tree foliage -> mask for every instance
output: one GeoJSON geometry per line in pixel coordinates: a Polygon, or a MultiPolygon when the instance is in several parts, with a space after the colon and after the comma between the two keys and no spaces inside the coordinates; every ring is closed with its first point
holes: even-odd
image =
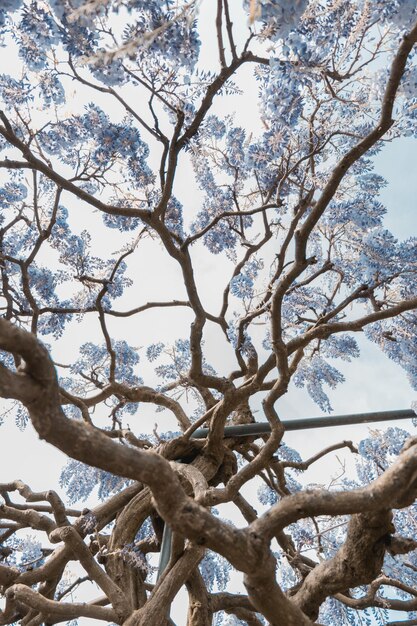
{"type": "Polygon", "coordinates": [[[53,491],[35,493],[21,481],[1,485],[0,583],[5,597],[0,623],[33,625],[96,620],[128,626],[169,624],[169,606],[184,585],[189,595],[188,625],[237,624],[287,626],[388,624],[391,609],[405,612],[406,623],[416,624],[415,496],[417,492],[417,440],[398,427],[373,433],[356,449],[350,441],[337,444],[304,460],[286,444],[277,405],[291,382],[306,390],[323,411],[332,411],[327,391],[345,380],[336,363],[360,356],[355,334],[362,331],[408,373],[411,386],[417,387],[416,342],[416,238],[399,241],[383,226],[385,209],[378,195],[386,182],[374,169],[373,158],[386,142],[417,134],[417,14],[413,0],[251,0],[243,3],[154,0],[2,0],[0,14],[2,45],[16,72],[0,76],[0,144],[1,398],[8,399],[6,419],[14,412],[20,426],[30,419],[39,436],[71,457],[60,478],[67,504],[53,491]],[[308,486],[302,472],[324,455],[343,446],[358,455],[357,478],[345,477],[330,489],[308,486]],[[270,424],[271,435],[261,438],[224,438],[225,425],[253,422],[255,409],[270,424]],[[157,581],[153,555],[160,551],[164,526],[173,530],[171,561],[157,581]],[[221,517],[225,502],[243,516],[246,525],[239,529],[221,517]],[[228,592],[228,582],[235,569],[243,574],[247,594],[228,592]],[[259,515],[245,497],[250,480],[258,491],[259,515]],[[206,440],[191,436],[203,424],[210,429],[206,440]],[[256,97],[257,115],[244,111],[256,97]],[[99,588],[100,597],[91,596],[91,581],[99,588]]]}

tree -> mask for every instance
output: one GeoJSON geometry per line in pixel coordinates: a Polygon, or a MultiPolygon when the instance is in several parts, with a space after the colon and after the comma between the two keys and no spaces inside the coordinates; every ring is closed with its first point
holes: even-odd
{"type": "Polygon", "coordinates": [[[3,42],[17,73],[1,75],[1,246],[0,395],[21,426],[30,419],[39,436],[71,457],[61,476],[67,504],[53,490],[37,493],[20,481],[1,485],[0,583],[5,597],[0,624],[51,624],[84,618],[128,626],[170,624],[169,605],[184,585],[189,595],[188,626],[207,626],[212,623],[287,626],[321,624],[387,624],[390,609],[405,611],[405,624],[417,624],[416,549],[417,439],[397,427],[373,434],[356,449],[349,441],[335,445],[359,452],[357,478],[342,477],[335,489],[308,488],[301,473],[330,450],[326,449],[305,461],[286,444],[277,405],[291,382],[306,390],[324,412],[332,409],[324,388],[344,382],[333,360],[359,357],[355,333],[362,332],[405,369],[416,388],[416,240],[397,241],[383,226],[384,207],[377,196],[385,181],[374,170],[373,158],[387,142],[417,133],[417,13],[411,0],[252,0],[243,4],[126,0],[3,0],[0,16],[3,42]],[[270,423],[270,436],[225,439],[225,425],[253,423],[255,409],[270,423]],[[160,580],[153,581],[151,555],[160,551],[164,526],[173,530],[171,559],[160,580]],[[247,595],[225,591],[230,568],[243,572],[247,595]],[[69,593],[94,581],[101,597],[68,601],[69,593]],[[247,520],[240,529],[219,516],[226,502],[247,520]],[[264,511],[258,514],[247,499],[245,488],[254,479],[264,511]],[[258,91],[259,116],[245,115],[241,105],[258,91]],[[82,510],[70,507],[90,497],[98,484],[100,502],[82,510]],[[215,284],[205,282],[203,269],[210,263],[217,269],[215,284]],[[210,429],[206,439],[191,437],[202,424],[210,429]],[[165,412],[158,431],[152,428],[160,410],[165,412]],[[170,424],[168,414],[177,420],[169,433],[161,424],[170,424]],[[200,21],[199,9],[214,14],[200,21]]]}

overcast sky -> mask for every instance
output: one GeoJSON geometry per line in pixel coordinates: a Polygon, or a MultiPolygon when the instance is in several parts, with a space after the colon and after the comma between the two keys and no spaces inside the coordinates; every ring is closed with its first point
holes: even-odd
{"type": "MultiPolygon", "coordinates": [[[[346,383],[329,394],[335,414],[355,413],[409,408],[415,396],[401,368],[391,361],[374,345],[359,336],[362,357],[349,364],[337,364],[346,376],[346,383]]],[[[386,226],[401,239],[417,233],[416,199],[417,195],[417,140],[403,139],[387,145],[376,159],[377,169],[389,182],[381,198],[387,207],[386,226]]],[[[5,423],[1,428],[0,483],[20,478],[36,490],[57,488],[60,469],[65,462],[65,455],[38,439],[30,424],[23,433],[14,425],[10,415],[5,415],[5,423]]],[[[148,248],[146,244],[139,254],[136,293],[140,289],[140,302],[157,297],[162,299],[181,298],[178,269],[173,264],[158,260],[151,277],[146,256],[148,248]]],[[[369,426],[338,427],[286,434],[285,439],[287,444],[299,450],[304,459],[329,444],[348,439],[357,442],[368,435],[369,426]]],[[[188,313],[175,311],[159,313],[155,311],[143,314],[143,328],[151,324],[144,337],[139,335],[137,318],[123,321],[123,333],[127,340],[134,345],[172,338],[172,326],[187,318],[188,313]]],[[[278,414],[284,419],[317,416],[322,413],[309,398],[305,390],[295,389],[291,386],[287,395],[277,403],[278,414]]],[[[327,484],[332,476],[337,474],[348,455],[341,452],[323,460],[309,471],[311,481],[327,484]]],[[[206,299],[216,298],[218,263],[207,256],[199,260],[199,270],[206,285],[206,299]]],[[[226,361],[231,358],[229,354],[219,354],[215,330],[210,326],[206,334],[206,345],[208,354],[226,361]]],[[[255,102],[254,97],[250,95],[240,103],[240,115],[248,120],[253,119],[255,102]]],[[[130,422],[132,429],[142,433],[145,429],[147,407],[145,406],[130,422]]],[[[189,194],[187,168],[179,175],[176,192],[189,194]]],[[[76,345],[70,337],[63,342],[67,363],[73,359],[76,345]]],[[[159,418],[159,432],[176,427],[165,411],[159,418]]],[[[396,423],[408,429],[414,429],[410,420],[396,423]]],[[[116,248],[116,241],[108,239],[109,250],[116,248]]],[[[188,200],[198,204],[198,192],[188,200]]],[[[9,405],[0,399],[1,412],[9,405]]],[[[240,85],[245,89],[245,76],[243,72],[240,85]]],[[[149,431],[153,428],[153,417],[148,426],[149,431]]],[[[116,232],[111,231],[110,236],[117,238],[116,232]]],[[[255,418],[264,421],[259,412],[255,418]]],[[[386,424],[371,426],[384,428],[386,424]]],[[[178,609],[174,609],[174,614],[178,615],[178,609]]]]}

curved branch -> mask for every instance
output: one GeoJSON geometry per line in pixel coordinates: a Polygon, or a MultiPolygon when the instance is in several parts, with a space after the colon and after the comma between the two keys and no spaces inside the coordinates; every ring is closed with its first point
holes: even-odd
{"type": "Polygon", "coordinates": [[[374,481],[366,487],[346,492],[331,492],[323,490],[315,490],[307,491],[288,496],[275,505],[271,509],[252,524],[252,530],[271,539],[273,535],[299,519],[319,515],[341,515],[396,508],[403,508],[413,503],[417,495],[417,438],[411,438],[405,445],[396,462],[374,481]]]}
{"type": "Polygon", "coordinates": [[[114,607],[116,614],[120,617],[126,617],[127,604],[125,595],[122,591],[111,579],[97,563],[90,551],[81,538],[77,531],[71,525],[56,529],[48,536],[52,542],[63,541],[77,557],[79,561],[87,573],[99,586],[108,597],[114,607]]]}
{"type": "Polygon", "coordinates": [[[6,597],[17,602],[34,609],[42,614],[43,620],[65,621],[80,617],[85,617],[97,620],[103,620],[120,623],[116,613],[113,609],[85,603],[65,603],[48,599],[24,584],[15,584],[6,591],[6,597]]]}
{"type": "Polygon", "coordinates": [[[148,210],[118,207],[106,204],[84,190],[78,187],[73,183],[57,172],[53,168],[37,157],[33,153],[25,143],[16,135],[3,111],[0,111],[0,118],[3,122],[4,126],[0,126],[0,133],[7,141],[21,152],[30,168],[40,172],[63,189],[69,192],[90,205],[109,215],[116,215],[130,217],[137,217],[147,221],[152,213],[148,210]]]}
{"type": "Polygon", "coordinates": [[[320,606],[326,597],[342,591],[372,582],[381,570],[390,534],[393,532],[392,515],[389,510],[377,510],[372,512],[352,516],[348,527],[346,541],[333,558],[319,564],[307,575],[300,588],[292,599],[303,611],[313,619],[317,618],[320,606]]]}

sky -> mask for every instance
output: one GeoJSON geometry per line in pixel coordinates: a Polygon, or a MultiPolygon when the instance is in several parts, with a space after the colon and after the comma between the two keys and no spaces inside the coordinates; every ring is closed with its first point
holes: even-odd
{"type": "MultiPolygon", "coordinates": [[[[360,336],[359,340],[362,356],[351,363],[338,364],[346,378],[346,383],[329,394],[335,415],[409,408],[415,397],[401,368],[387,358],[375,345],[360,336]]],[[[14,425],[10,415],[5,415],[5,423],[0,429],[1,450],[0,463],[0,482],[7,482],[20,478],[35,490],[58,489],[59,473],[66,460],[63,454],[48,444],[39,440],[30,424],[23,433],[14,425]]],[[[376,169],[387,179],[388,184],[382,195],[382,200],[387,206],[386,226],[399,238],[405,238],[417,232],[416,200],[417,196],[417,140],[408,138],[389,143],[375,159],[376,169]]],[[[369,433],[369,425],[358,425],[287,433],[284,438],[285,442],[299,451],[304,459],[325,447],[342,440],[350,439],[357,443],[369,433]]],[[[151,277],[147,269],[147,243],[139,255],[136,279],[141,291],[141,302],[159,296],[162,283],[165,299],[180,298],[178,270],[160,257],[151,277]]],[[[287,395],[280,399],[277,405],[278,414],[284,419],[319,416],[321,412],[304,391],[291,386],[287,395]]],[[[308,473],[309,480],[326,484],[346,465],[348,469],[352,466],[351,453],[339,452],[320,461],[308,473]]],[[[218,265],[208,256],[199,260],[199,271],[206,286],[205,297],[209,303],[216,298],[218,265]]],[[[164,341],[172,335],[166,312],[160,313],[154,311],[143,314],[144,325],[152,322],[155,339],[164,341]]],[[[205,335],[208,356],[223,362],[230,360],[230,354],[219,353],[216,331],[210,327],[205,335]]],[[[240,115],[249,121],[254,118],[255,99],[250,97],[240,101],[240,115]]],[[[132,318],[124,323],[123,332],[128,340],[137,341],[137,322],[132,318]]],[[[178,180],[178,193],[189,193],[186,167],[178,180]]],[[[69,337],[62,346],[69,363],[74,355],[74,345],[69,337]]],[[[163,413],[158,427],[161,432],[175,427],[172,421],[163,413]]],[[[146,407],[131,423],[132,429],[141,428],[146,418],[146,407]]],[[[395,425],[414,431],[410,419],[395,425]]],[[[182,622],[178,599],[172,613],[182,622]]],[[[183,314],[175,311],[171,314],[176,324],[183,314]]],[[[208,61],[212,56],[210,50],[202,50],[208,61]]],[[[0,412],[9,405],[0,399],[0,412]]],[[[244,73],[240,79],[244,90],[246,77],[244,73]]],[[[113,250],[117,243],[112,239],[108,245],[113,250]]],[[[198,203],[198,192],[191,200],[198,203]]],[[[263,422],[262,416],[258,413],[254,416],[263,422]]],[[[0,65],[8,62],[4,55],[0,65]]],[[[147,343],[152,343],[152,337],[147,336],[147,343]]],[[[384,423],[371,428],[384,428],[384,423]]],[[[0,71],[8,71],[4,66],[0,71]]]]}

